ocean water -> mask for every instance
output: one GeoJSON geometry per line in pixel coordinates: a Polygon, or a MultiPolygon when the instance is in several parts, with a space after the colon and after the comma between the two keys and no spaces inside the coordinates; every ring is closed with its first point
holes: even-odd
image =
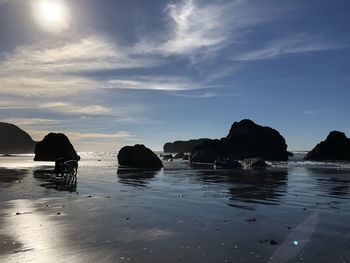
{"type": "Polygon", "coordinates": [[[350,163],[305,162],[301,160],[305,153],[299,152],[288,162],[272,162],[272,167],[265,170],[236,170],[214,169],[210,166],[193,166],[184,161],[164,162],[165,167],[159,171],[144,171],[129,169],[118,169],[116,153],[80,153],[82,159],[79,163],[78,181],[76,187],[67,187],[49,177],[54,163],[34,162],[29,154],[10,157],[0,157],[0,262],[214,262],[350,262],[350,163]]]}

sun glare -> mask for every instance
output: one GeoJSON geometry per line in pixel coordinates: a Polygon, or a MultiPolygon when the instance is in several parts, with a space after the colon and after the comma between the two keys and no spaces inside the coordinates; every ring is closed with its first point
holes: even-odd
{"type": "Polygon", "coordinates": [[[54,33],[58,33],[63,31],[69,28],[70,24],[68,11],[67,7],[63,1],[59,0],[36,0],[33,5],[33,11],[34,17],[39,26],[43,29],[50,32],[54,33]]]}

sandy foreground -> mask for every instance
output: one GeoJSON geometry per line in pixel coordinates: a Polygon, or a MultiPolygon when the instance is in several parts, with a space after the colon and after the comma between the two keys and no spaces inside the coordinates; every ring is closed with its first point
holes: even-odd
{"type": "Polygon", "coordinates": [[[350,170],[346,169],[301,166],[273,168],[265,171],[239,171],[217,170],[207,167],[190,167],[184,162],[167,163],[161,172],[117,170],[115,160],[98,160],[81,161],[77,186],[69,189],[51,179],[48,172],[52,167],[39,164],[32,166],[29,158],[7,160],[3,158],[0,163],[0,262],[282,262],[350,262],[350,170]]]}

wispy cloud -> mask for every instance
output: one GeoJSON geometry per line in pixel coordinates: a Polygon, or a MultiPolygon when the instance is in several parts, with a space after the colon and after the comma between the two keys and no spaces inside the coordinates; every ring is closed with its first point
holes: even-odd
{"type": "Polygon", "coordinates": [[[182,77],[164,76],[150,76],[146,77],[141,77],[125,79],[114,79],[109,81],[108,84],[109,84],[108,88],[123,89],[149,90],[161,90],[165,91],[188,90],[197,89],[201,88],[201,85],[192,81],[189,79],[182,77]]]}
{"type": "MultiPolygon", "coordinates": [[[[125,131],[121,131],[114,133],[90,133],[74,132],[66,131],[64,132],[68,137],[68,138],[74,142],[88,141],[91,140],[100,141],[98,140],[107,141],[114,141],[118,139],[131,139],[135,137],[131,134],[125,131]]],[[[48,134],[53,131],[43,130],[28,130],[28,132],[32,135],[34,139],[39,140],[41,140],[48,134]]],[[[57,130],[53,132],[62,132],[64,131],[57,130]]]]}
{"type": "Polygon", "coordinates": [[[31,96],[54,97],[77,93],[83,90],[90,90],[97,89],[103,86],[103,82],[87,76],[86,73],[92,72],[131,68],[151,67],[157,65],[155,59],[139,57],[135,58],[131,56],[131,52],[124,47],[119,47],[115,44],[102,37],[93,36],[68,40],[62,43],[40,42],[25,46],[19,46],[11,53],[6,55],[4,60],[0,64],[0,94],[15,94],[21,96],[31,96]]]}
{"type": "Polygon", "coordinates": [[[51,119],[39,118],[9,118],[2,121],[6,122],[11,123],[21,126],[23,126],[44,125],[56,125],[61,123],[60,121],[51,119]]]}
{"type": "Polygon", "coordinates": [[[318,109],[314,110],[304,110],[300,112],[301,114],[308,115],[316,115],[330,113],[334,112],[334,110],[318,109]]]}
{"type": "Polygon", "coordinates": [[[192,59],[199,54],[201,58],[210,57],[222,48],[231,44],[236,41],[241,41],[237,38],[247,29],[253,27],[257,24],[273,19],[272,11],[263,16],[259,13],[259,8],[249,4],[250,1],[224,1],[206,2],[195,0],[185,0],[175,3],[169,4],[164,11],[169,19],[171,30],[158,42],[144,38],[135,48],[135,53],[148,53],[159,54],[163,56],[182,55],[188,56],[192,59]]]}
{"type": "MultiPolygon", "coordinates": [[[[64,102],[53,102],[49,103],[44,103],[39,105],[38,108],[42,109],[46,109],[63,113],[74,114],[95,115],[108,115],[112,114],[112,110],[103,106],[97,105],[82,106],[64,102]]],[[[115,111],[114,114],[116,114],[115,111]]]]}
{"type": "Polygon", "coordinates": [[[234,56],[232,60],[243,61],[252,61],[259,60],[274,59],[284,57],[288,55],[304,53],[338,49],[350,47],[345,45],[334,42],[324,39],[320,36],[314,36],[296,35],[298,36],[283,38],[285,39],[278,39],[266,44],[262,47],[260,47],[255,50],[250,51],[234,56]]]}
{"type": "Polygon", "coordinates": [[[210,98],[218,96],[218,94],[213,92],[204,92],[206,93],[196,94],[191,94],[175,93],[171,93],[171,95],[180,97],[189,98],[196,98],[201,99],[206,98],[210,98]]]}

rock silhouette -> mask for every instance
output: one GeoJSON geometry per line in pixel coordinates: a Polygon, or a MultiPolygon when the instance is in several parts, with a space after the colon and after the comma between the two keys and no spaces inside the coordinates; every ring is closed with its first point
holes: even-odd
{"type": "Polygon", "coordinates": [[[216,152],[219,157],[228,157],[239,160],[250,158],[261,158],[265,160],[276,161],[287,161],[290,154],[287,150],[287,145],[284,139],[277,130],[259,125],[250,120],[246,119],[239,122],[234,122],[227,136],[219,140],[208,140],[194,147],[192,151],[194,153],[197,151],[210,150],[216,152]]]}
{"type": "Polygon", "coordinates": [[[172,143],[169,142],[164,145],[163,148],[164,152],[167,153],[179,153],[183,152],[184,153],[188,153],[192,152],[193,148],[198,145],[206,141],[210,140],[211,139],[201,138],[203,139],[197,139],[186,141],[176,141],[172,143]]]}
{"type": "Polygon", "coordinates": [[[209,149],[205,150],[203,150],[197,151],[190,156],[190,162],[193,163],[204,163],[213,164],[217,158],[218,156],[216,151],[209,149]]]}
{"type": "Polygon", "coordinates": [[[134,146],[126,146],[122,148],[119,152],[117,157],[119,165],[124,166],[128,166],[138,168],[144,168],[159,169],[163,167],[163,166],[162,162],[154,152],[148,148],[143,145],[136,145],[134,146]]]}
{"type": "Polygon", "coordinates": [[[16,154],[33,153],[36,143],[27,133],[18,127],[13,124],[6,123],[0,122],[0,153],[7,154],[16,154]]]}
{"type": "Polygon", "coordinates": [[[80,158],[77,154],[73,146],[70,142],[67,136],[61,133],[51,133],[46,135],[42,141],[38,142],[35,148],[35,156],[34,161],[55,161],[60,158],[63,158],[73,160],[80,160],[80,158]]]}
{"type": "Polygon", "coordinates": [[[350,139],[346,137],[345,133],[337,131],[330,132],[325,141],[323,141],[316,145],[315,148],[308,153],[305,158],[306,160],[325,161],[350,160],[350,139]]]}

